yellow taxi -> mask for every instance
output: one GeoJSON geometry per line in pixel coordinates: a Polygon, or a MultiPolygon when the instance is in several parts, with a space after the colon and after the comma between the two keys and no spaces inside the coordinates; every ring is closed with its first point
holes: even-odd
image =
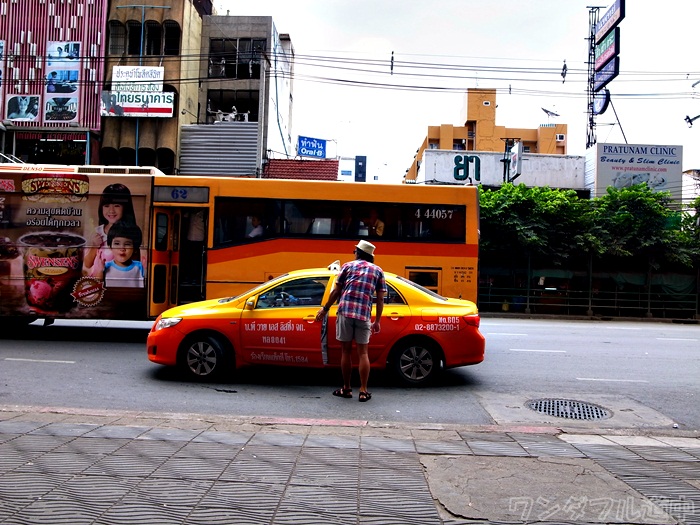
{"type": "MultiPolygon", "coordinates": [[[[167,310],[156,319],[146,343],[149,361],[163,365],[178,366],[196,379],[218,378],[239,368],[252,365],[271,365],[320,368],[340,366],[341,348],[335,338],[336,304],[331,308],[326,322],[316,322],[316,313],[327,300],[338,272],[332,265],[327,269],[308,269],[289,272],[237,296],[192,303],[167,310]]],[[[385,272],[387,291],[379,333],[372,334],[369,345],[369,358],[373,369],[390,368],[405,385],[418,386],[430,382],[444,369],[480,363],[484,359],[485,339],[479,330],[480,319],[476,305],[470,301],[443,297],[401,276],[385,272]]]]}

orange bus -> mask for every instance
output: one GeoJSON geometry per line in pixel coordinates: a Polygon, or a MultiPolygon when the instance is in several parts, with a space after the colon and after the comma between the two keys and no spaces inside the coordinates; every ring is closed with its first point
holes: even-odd
{"type": "Polygon", "coordinates": [[[341,182],[164,175],[155,168],[139,167],[0,164],[0,315],[6,318],[36,319],[83,318],[149,320],[172,306],[199,300],[234,295],[290,270],[326,266],[331,262],[350,260],[357,239],[367,239],[377,245],[377,263],[388,271],[401,275],[443,295],[476,301],[478,250],[478,190],[475,186],[361,184],[341,182]]]}

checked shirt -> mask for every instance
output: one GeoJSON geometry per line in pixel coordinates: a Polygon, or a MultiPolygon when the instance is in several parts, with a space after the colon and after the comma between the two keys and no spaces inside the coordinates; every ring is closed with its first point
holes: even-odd
{"type": "Polygon", "coordinates": [[[337,313],[347,318],[351,318],[363,321],[371,321],[372,298],[376,290],[386,290],[386,286],[383,272],[380,267],[366,261],[357,259],[344,264],[337,279],[336,284],[341,290],[339,305],[337,313]]]}

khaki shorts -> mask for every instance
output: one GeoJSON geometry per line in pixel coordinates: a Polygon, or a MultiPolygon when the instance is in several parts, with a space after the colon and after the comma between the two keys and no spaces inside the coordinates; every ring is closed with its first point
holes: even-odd
{"type": "Polygon", "coordinates": [[[368,344],[370,339],[371,331],[371,321],[362,321],[352,318],[347,318],[341,315],[337,315],[336,324],[336,339],[341,342],[349,342],[354,339],[358,344],[368,344]]]}

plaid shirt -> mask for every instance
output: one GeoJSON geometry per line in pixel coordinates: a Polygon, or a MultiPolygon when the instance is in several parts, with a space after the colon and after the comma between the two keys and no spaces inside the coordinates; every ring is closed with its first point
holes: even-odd
{"type": "Polygon", "coordinates": [[[375,291],[380,290],[387,291],[383,272],[380,267],[366,261],[357,259],[344,264],[336,281],[336,285],[341,291],[338,309],[337,313],[345,317],[365,321],[371,321],[372,299],[375,291]]]}

